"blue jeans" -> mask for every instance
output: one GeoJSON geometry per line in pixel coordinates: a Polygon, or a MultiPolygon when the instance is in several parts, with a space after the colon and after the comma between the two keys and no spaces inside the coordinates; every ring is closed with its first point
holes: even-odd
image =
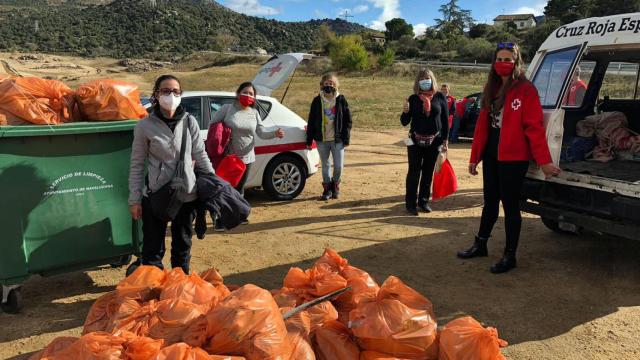
{"type": "Polygon", "coordinates": [[[460,127],[461,119],[460,117],[454,115],[452,127],[451,129],[449,139],[450,137],[450,142],[454,143],[458,142],[458,132],[460,127]]]}
{"type": "Polygon", "coordinates": [[[344,159],[344,147],[343,143],[337,143],[334,141],[318,141],[317,143],[318,151],[320,156],[322,171],[323,183],[327,184],[331,182],[340,182],[344,159]],[[330,155],[332,157],[333,167],[333,178],[330,174],[331,165],[329,162],[330,155]]]}

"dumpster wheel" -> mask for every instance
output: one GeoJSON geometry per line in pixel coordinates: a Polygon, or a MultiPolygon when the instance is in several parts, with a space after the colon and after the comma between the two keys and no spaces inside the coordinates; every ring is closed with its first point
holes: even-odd
{"type": "Polygon", "coordinates": [[[19,313],[23,306],[23,301],[20,286],[2,286],[2,302],[0,306],[3,312],[13,314],[19,313]]]}

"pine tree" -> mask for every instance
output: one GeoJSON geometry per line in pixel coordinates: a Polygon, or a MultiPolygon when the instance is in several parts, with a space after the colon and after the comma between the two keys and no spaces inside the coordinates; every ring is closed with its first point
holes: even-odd
{"type": "Polygon", "coordinates": [[[465,30],[473,25],[474,21],[470,10],[465,10],[458,6],[458,0],[450,0],[448,3],[441,5],[439,11],[442,15],[442,19],[435,19],[436,23],[435,28],[441,32],[449,36],[452,35],[459,35],[463,34],[465,30]]]}

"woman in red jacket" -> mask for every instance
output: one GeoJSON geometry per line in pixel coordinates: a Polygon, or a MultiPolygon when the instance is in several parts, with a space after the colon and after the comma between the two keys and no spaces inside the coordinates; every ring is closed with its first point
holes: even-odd
{"type": "Polygon", "coordinates": [[[469,174],[478,175],[477,166],[483,160],[483,191],[484,203],[479,230],[472,247],[465,251],[457,252],[460,258],[470,258],[488,255],[487,243],[499,214],[499,203],[502,202],[505,216],[506,243],[503,258],[489,269],[493,273],[503,273],[516,267],[516,253],[522,222],[519,203],[523,182],[528,169],[530,160],[534,160],[540,167],[546,176],[558,175],[561,170],[552,163],[543,125],[543,114],[537,90],[525,77],[521,53],[517,45],[510,43],[500,43],[494,54],[492,67],[482,97],[482,108],[475,130],[469,167],[469,174]]]}

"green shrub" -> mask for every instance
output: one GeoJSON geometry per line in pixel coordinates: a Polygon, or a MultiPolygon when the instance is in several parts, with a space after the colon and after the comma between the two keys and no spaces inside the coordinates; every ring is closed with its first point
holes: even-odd
{"type": "Polygon", "coordinates": [[[338,37],[331,42],[329,56],[334,66],[339,70],[356,71],[361,71],[369,68],[369,55],[368,53],[362,44],[362,40],[359,36],[353,35],[347,35],[345,36],[338,37]]]}

